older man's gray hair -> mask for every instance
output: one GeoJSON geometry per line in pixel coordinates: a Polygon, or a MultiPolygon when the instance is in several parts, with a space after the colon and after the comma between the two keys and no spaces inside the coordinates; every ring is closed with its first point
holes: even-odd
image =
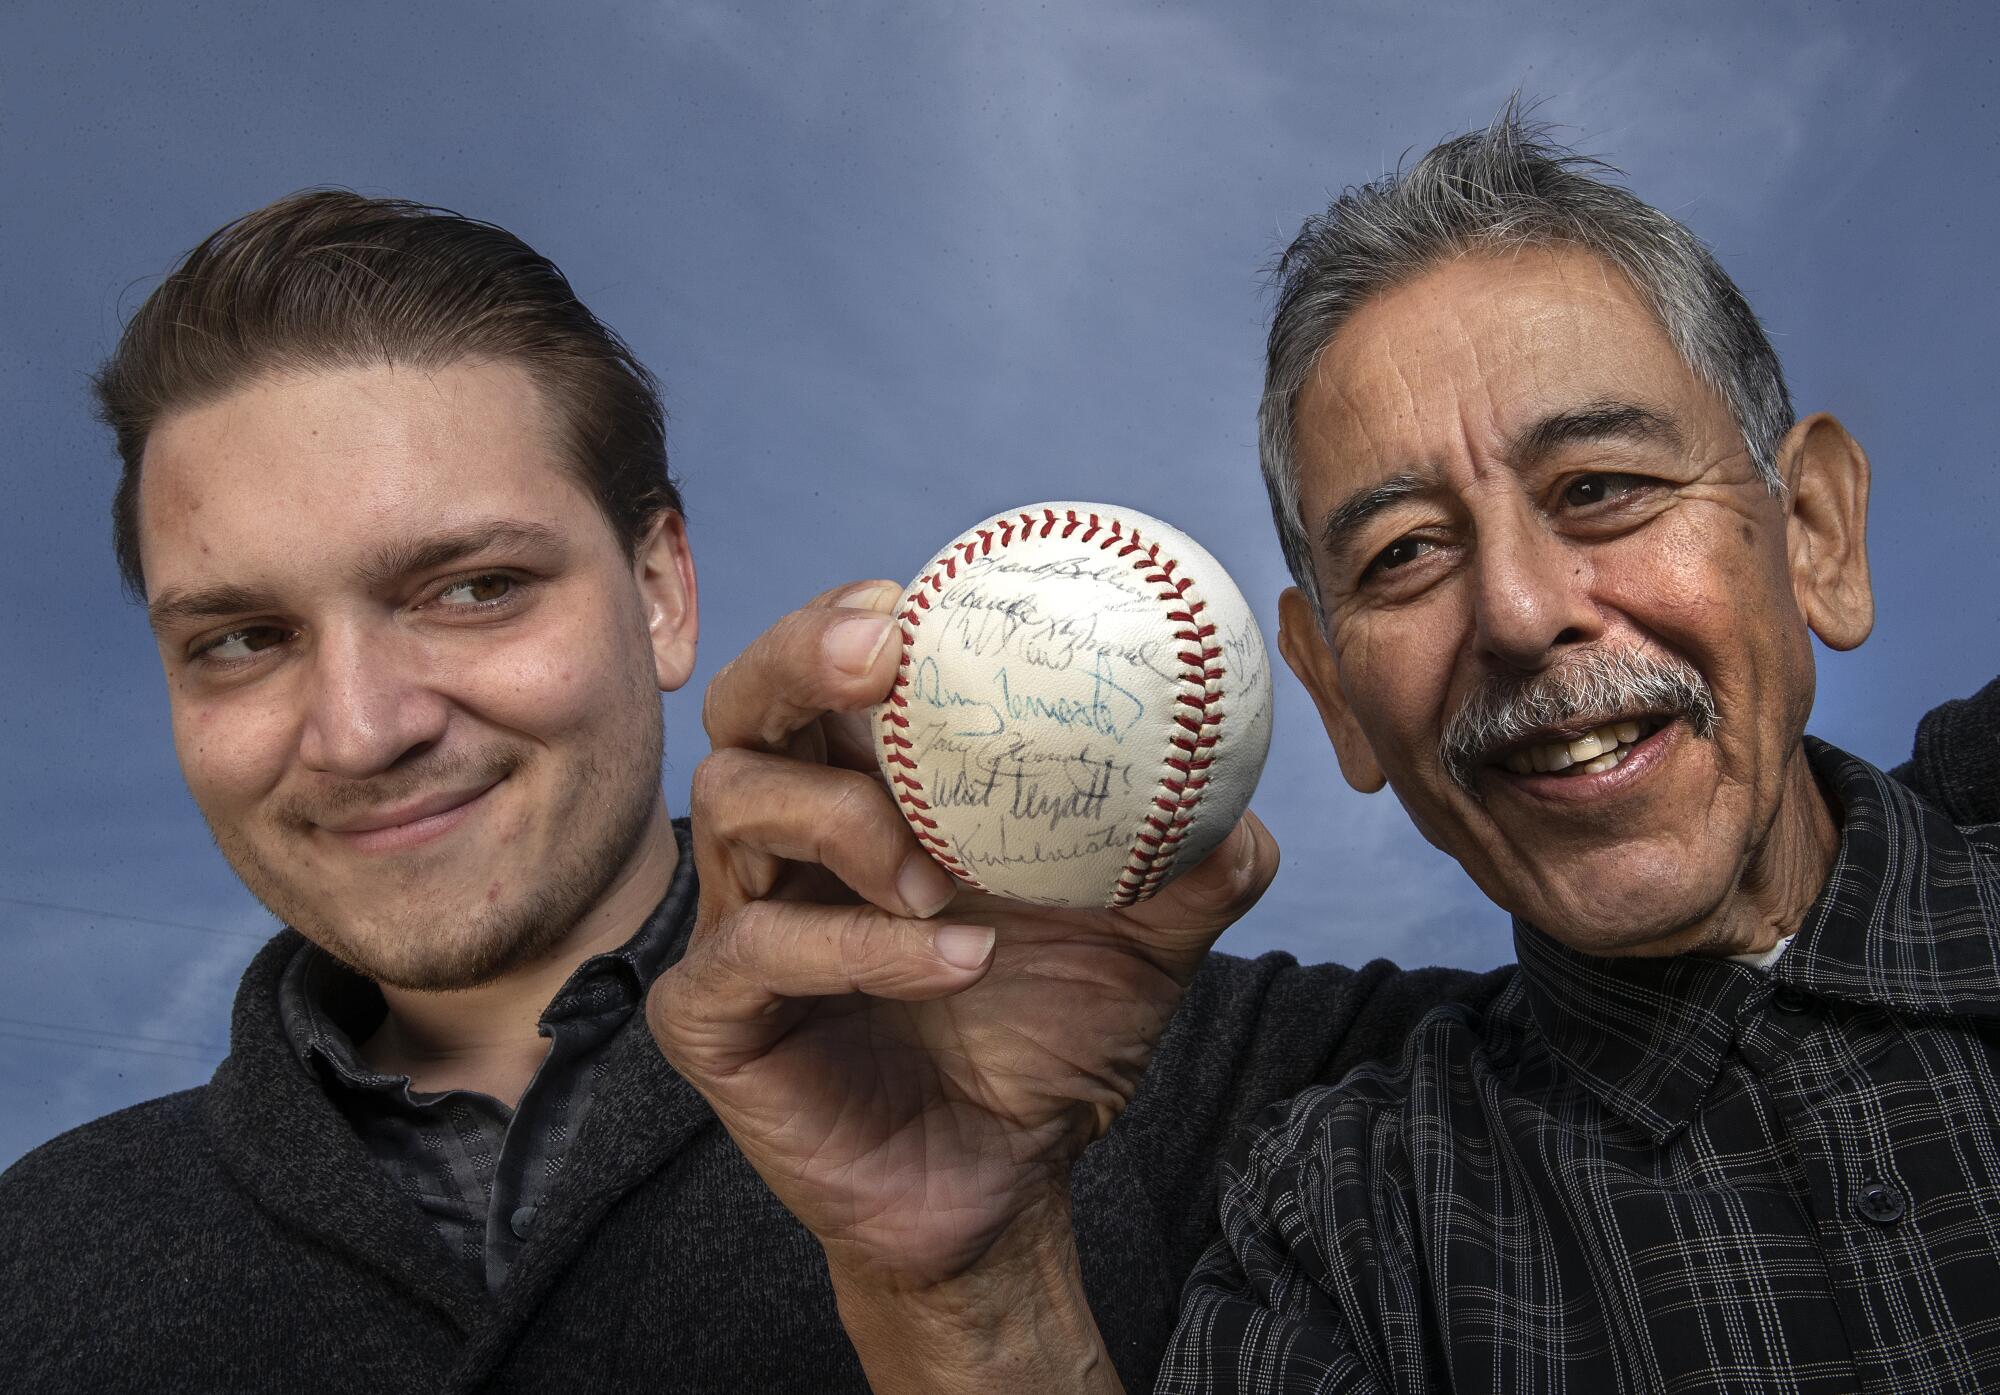
{"type": "Polygon", "coordinates": [[[1593,252],[1622,270],[1651,308],[1693,373],[1724,396],[1757,470],[1774,493],[1782,489],[1775,453],[1794,418],[1777,356],[1744,298],[1703,244],[1680,223],[1603,178],[1618,171],[1554,143],[1511,102],[1488,129],[1449,140],[1428,152],[1411,169],[1344,192],[1323,214],[1309,219],[1280,259],[1274,274],[1277,302],[1268,344],[1265,390],[1259,412],[1259,448],[1264,477],[1289,569],[1322,620],[1311,542],[1301,518],[1295,452],[1295,402],[1323,348],[1368,299],[1460,254],[1562,244],[1593,252]]]}

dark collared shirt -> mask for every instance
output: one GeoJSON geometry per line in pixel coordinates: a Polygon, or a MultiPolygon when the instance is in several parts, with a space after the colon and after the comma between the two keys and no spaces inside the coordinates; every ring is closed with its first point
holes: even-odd
{"type": "Polygon", "coordinates": [[[1946,1392],[2000,1389],[2000,824],[1961,829],[1867,764],[1810,741],[1811,761],[1843,824],[1833,872],[1786,952],[1766,971],[1720,959],[1591,959],[1517,924],[1518,972],[1484,1013],[1445,1007],[1422,1020],[1399,1067],[1370,1067],[1272,1110],[1224,1162],[1220,1187],[1224,1233],[1194,1273],[1158,1391],[1946,1392]]]}
{"type": "Polygon", "coordinates": [[[608,1064],[607,1050],[685,935],[695,909],[693,860],[684,821],[675,825],[681,853],[670,887],[659,907],[625,945],[582,962],[539,1018],[539,1030],[552,1044],[515,1109],[471,1089],[428,1092],[413,1089],[409,1077],[376,1072],[363,1061],[356,1046],[374,1032],[387,1012],[377,986],[310,944],[293,957],[280,984],[280,1010],[287,1036],[374,1157],[426,1216],[451,1253],[488,1293],[498,1293],[562,1165],[608,1064]]]}

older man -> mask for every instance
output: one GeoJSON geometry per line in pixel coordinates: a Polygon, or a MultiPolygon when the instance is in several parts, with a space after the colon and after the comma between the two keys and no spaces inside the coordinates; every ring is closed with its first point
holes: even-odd
{"type": "MultiPolygon", "coordinates": [[[[1308,226],[1284,259],[1263,419],[1263,462],[1298,585],[1281,602],[1281,649],[1318,704],[1347,780],[1365,792],[1390,784],[1420,829],[1516,917],[1520,965],[1490,1006],[1440,1008],[1416,1027],[1398,1068],[1371,1067],[1278,1108],[1224,1166],[1221,1239],[1194,1274],[1160,1390],[1970,1390],[2000,1382],[2000,1052],[2000,830],[1966,827],[1863,762],[1803,736],[1815,679],[1810,637],[1851,649],[1873,622],[1864,545],[1867,459],[1831,416],[1794,420],[1775,356],[1746,303],[1691,234],[1509,117],[1487,132],[1441,145],[1406,174],[1350,193],[1308,226]]],[[[1046,1199],[983,1222],[989,1251],[940,1257],[927,1206],[968,1163],[964,1132],[925,1155],[880,1147],[834,1179],[768,1122],[802,1114],[763,1063],[781,1031],[752,1018],[777,998],[696,999],[668,976],[654,996],[654,1025],[783,1196],[828,1243],[848,1322],[879,1389],[1118,1388],[1094,1342],[1046,1199]]],[[[1028,1112],[1002,1157],[1059,1171],[1053,1107],[1028,1112]]],[[[974,1044],[947,1075],[983,1101],[1032,1093],[1013,1076],[995,1087],[974,1044]]],[[[974,905],[1020,956],[1042,952],[1035,923],[974,905]]],[[[809,976],[740,949],[729,960],[788,994],[809,976]]],[[[1094,1097],[1040,1060],[1013,1053],[1011,1070],[1041,1070],[1044,1096],[1094,1097]]],[[[887,947],[849,981],[898,993],[887,947]]],[[[957,990],[933,973],[911,997],[957,990]]],[[[1990,797],[1956,817],[1993,817],[1990,797]]]]}
{"type": "Polygon", "coordinates": [[[1419,827],[1515,917],[1520,972],[1486,1012],[1440,1011],[1418,1026],[1403,1062],[1300,1097],[1230,1156],[1222,1202],[1226,1236],[1195,1274],[1161,1390],[1974,1390],[2000,1383],[2000,1049],[2000,826],[1961,827],[1866,763],[1802,735],[1813,692],[1812,635],[1837,650],[1860,644],[1873,622],[1863,531],[1869,476],[1862,450],[1831,416],[1793,420],[1775,356],[1738,292],[1684,229],[1511,122],[1435,150],[1405,176],[1349,193],[1296,240],[1284,263],[1263,424],[1265,466],[1296,578],[1282,605],[1282,650],[1318,705],[1350,784],[1393,788],[1419,827]]]}

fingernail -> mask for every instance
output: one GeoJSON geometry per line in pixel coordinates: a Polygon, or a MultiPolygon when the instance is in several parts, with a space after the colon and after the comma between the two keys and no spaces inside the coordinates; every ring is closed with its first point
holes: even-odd
{"type": "Polygon", "coordinates": [[[955,893],[955,883],[929,854],[920,849],[908,855],[899,871],[897,881],[898,895],[915,916],[928,918],[943,909],[955,893]]]}
{"type": "Polygon", "coordinates": [[[867,673],[894,628],[894,622],[888,616],[872,615],[843,620],[829,629],[824,641],[826,655],[835,666],[851,673],[867,673]]]}
{"type": "Polygon", "coordinates": [[[888,610],[901,595],[901,587],[892,582],[877,580],[860,584],[841,594],[835,601],[836,607],[876,610],[888,610]]]}
{"type": "Polygon", "coordinates": [[[968,925],[946,925],[935,931],[934,946],[939,956],[947,962],[962,969],[975,969],[985,963],[992,949],[996,935],[994,928],[968,925]]]}

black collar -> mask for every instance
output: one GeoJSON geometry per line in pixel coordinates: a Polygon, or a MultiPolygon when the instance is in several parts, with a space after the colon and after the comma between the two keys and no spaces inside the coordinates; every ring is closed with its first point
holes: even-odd
{"type": "Polygon", "coordinates": [[[1609,1110],[1664,1143],[1686,1126],[1708,1092],[1747,1012],[1763,1007],[1775,983],[1819,997],[1875,1004],[1910,1014],[2000,1018],[2000,871],[1989,839],[1977,845],[1922,799],[1868,764],[1812,738],[1806,738],[1807,759],[1842,815],[1840,847],[1827,881],[1770,974],[1722,959],[1690,955],[1662,959],[1593,957],[1573,951],[1518,919],[1514,927],[1524,992],[1541,1034],[1558,1060],[1609,1110]]]}
{"type": "MultiPolygon", "coordinates": [[[[260,951],[244,974],[234,1004],[230,1051],[203,1092],[204,1121],[218,1160],[275,1222],[385,1274],[414,1299],[442,1313],[464,1335],[480,1334],[462,1361],[488,1366],[504,1352],[505,1335],[535,1307],[611,1206],[717,1121],[701,1097],[665,1063],[646,1027],[643,1013],[633,1012],[610,1051],[598,1095],[537,1224],[536,1243],[525,1249],[496,1307],[450,1259],[414,1204],[377,1165],[287,1038],[278,1009],[279,980],[305,940],[286,929],[260,951]]],[[[693,916],[684,916],[662,951],[663,968],[682,954],[693,916]]],[[[690,911],[698,894],[683,821],[679,823],[690,911]]]]}
{"type": "MultiPolygon", "coordinates": [[[[409,1077],[388,1075],[365,1064],[358,1049],[381,1023],[387,1008],[378,986],[316,945],[303,942],[283,969],[276,994],[285,1032],[302,1061],[337,1088],[380,1091],[411,1097],[409,1077]]],[[[639,929],[618,948],[589,957],[574,970],[541,1013],[540,1026],[546,1036],[551,1023],[573,1017],[614,1014],[622,1018],[639,1005],[658,974],[683,951],[693,921],[696,900],[693,857],[687,820],[676,820],[673,826],[678,845],[678,860],[665,896],[639,929]]]]}

